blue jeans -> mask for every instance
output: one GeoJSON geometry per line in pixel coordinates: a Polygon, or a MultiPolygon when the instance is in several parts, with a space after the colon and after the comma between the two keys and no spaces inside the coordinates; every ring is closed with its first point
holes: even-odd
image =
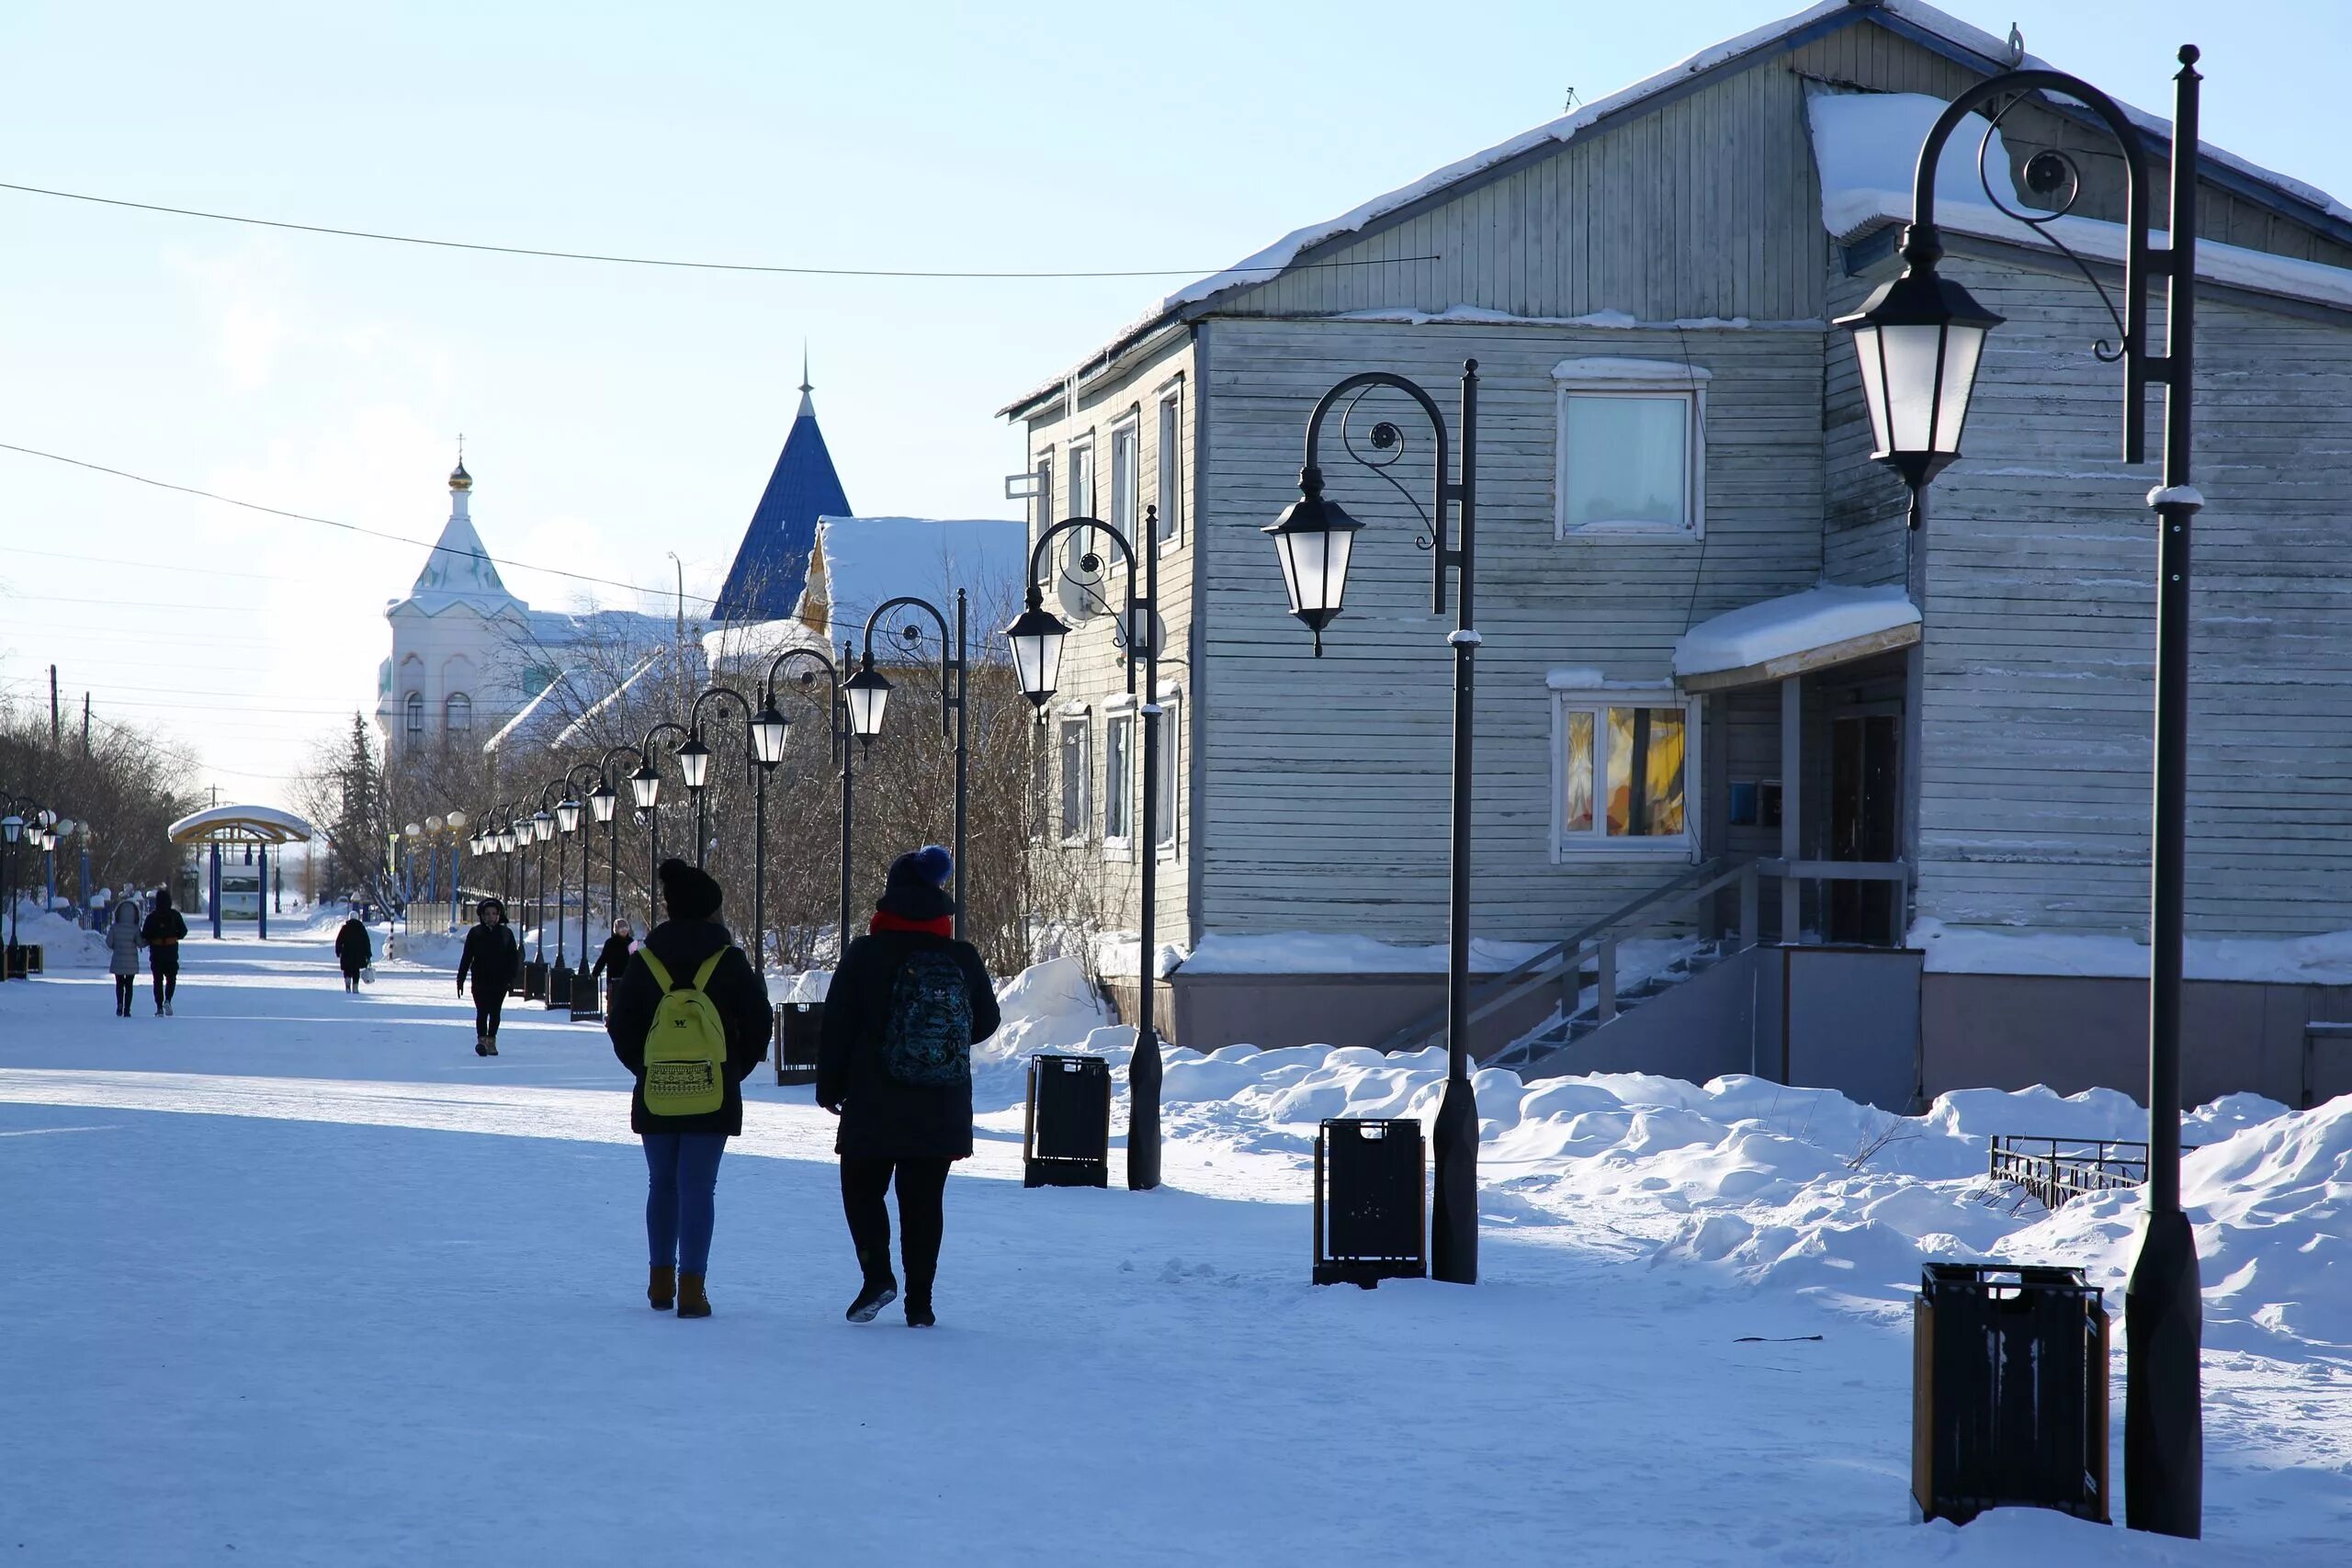
{"type": "Polygon", "coordinates": [[[674,1266],[682,1274],[706,1274],[715,1221],[715,1182],[727,1139],[724,1134],[641,1134],[650,1173],[646,1221],[651,1267],[674,1266]]]}

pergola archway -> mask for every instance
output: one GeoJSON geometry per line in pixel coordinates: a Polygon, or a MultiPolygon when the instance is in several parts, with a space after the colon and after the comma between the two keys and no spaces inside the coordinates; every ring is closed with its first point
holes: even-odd
{"type": "Polygon", "coordinates": [[[167,831],[171,842],[179,847],[209,849],[207,903],[215,941],[222,936],[223,850],[244,850],[246,861],[258,865],[256,915],[258,940],[266,940],[270,887],[269,883],[270,850],[292,842],[309,843],[314,835],[310,823],[289,812],[259,805],[230,805],[209,807],[172,823],[167,831]]]}

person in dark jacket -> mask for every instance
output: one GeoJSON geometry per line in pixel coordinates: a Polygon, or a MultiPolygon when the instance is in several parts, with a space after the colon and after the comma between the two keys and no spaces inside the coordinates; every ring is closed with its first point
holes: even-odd
{"type": "Polygon", "coordinates": [[[520,962],[520,947],[508,924],[502,900],[485,897],[477,905],[477,925],[468,932],[457,974],[457,987],[462,995],[471,976],[477,1023],[477,1055],[495,1055],[500,1015],[520,962]]]}
{"type": "Polygon", "coordinates": [[[346,919],[334,939],[334,949],[339,964],[347,993],[356,993],[359,988],[361,974],[373,960],[372,941],[364,924],[354,915],[346,919]]]}
{"type": "Polygon", "coordinates": [[[708,1317],[711,1310],[705,1285],[715,1216],[715,1181],[726,1140],[742,1131],[741,1083],[764,1057],[772,1023],[764,987],[718,917],[723,894],[719,884],[699,869],[674,859],[663,862],[656,874],[669,919],[656,925],[628,963],[613,990],[606,1028],[616,1057],[635,1076],[630,1127],[642,1139],[650,1174],[646,1214],[650,1258],[648,1299],[656,1311],[670,1308],[673,1291],[679,1317],[708,1317]],[[690,987],[705,962],[719,955],[704,990],[723,1023],[727,1044],[723,1103],[718,1111],[689,1116],[659,1116],[648,1111],[644,1091],[646,1040],[665,989],[645,960],[648,952],[662,964],[674,987],[690,987]]]}
{"type": "Polygon", "coordinates": [[[616,985],[628,966],[635,947],[631,928],[628,919],[624,918],[614,920],[613,933],[603,946],[592,966],[589,976],[592,997],[597,995],[595,988],[604,980],[616,985]]]}
{"type": "Polygon", "coordinates": [[[114,980],[117,1016],[130,1017],[141,949],[144,946],[137,901],[128,897],[115,900],[107,933],[109,949],[109,968],[114,980]]]}
{"type": "Polygon", "coordinates": [[[893,861],[867,934],[850,942],[830,985],[823,1016],[816,1099],[841,1117],[837,1140],[844,1212],[862,1272],[862,1285],[846,1315],[853,1322],[868,1322],[898,1294],[889,1266],[890,1224],[885,1197],[895,1184],[899,1204],[907,1322],[911,1326],[933,1325],[933,1289],[944,1231],[944,1190],[951,1164],[972,1154],[973,1103],[967,1047],[995,1033],[1001,1020],[993,987],[977,948],[951,937],[954,903],[944,889],[954,864],[944,848],[928,846],[893,861]],[[934,974],[960,972],[969,1022],[959,1070],[924,1076],[947,1081],[910,1082],[892,1067],[888,1052],[894,1010],[912,1004],[898,984],[910,964],[934,974]]]}
{"type": "Polygon", "coordinates": [[[179,945],[188,933],[186,921],[173,905],[168,886],[155,891],[153,907],[140,932],[149,950],[151,977],[157,1017],[173,1013],[179,966],[179,945]]]}

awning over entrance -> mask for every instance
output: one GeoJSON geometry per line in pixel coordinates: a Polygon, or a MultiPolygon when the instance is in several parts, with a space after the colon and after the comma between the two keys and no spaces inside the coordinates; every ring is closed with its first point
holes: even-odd
{"type": "Polygon", "coordinates": [[[1674,647],[1673,668],[1678,685],[1690,692],[1710,692],[1758,684],[1835,666],[1918,642],[1921,615],[1902,586],[1860,587],[1829,585],[1745,606],[1695,626],[1674,647]]]}
{"type": "Polygon", "coordinates": [[[173,822],[167,830],[171,843],[185,846],[252,843],[279,845],[288,842],[308,842],[314,833],[310,824],[299,816],[273,807],[254,805],[214,807],[173,822]]]}

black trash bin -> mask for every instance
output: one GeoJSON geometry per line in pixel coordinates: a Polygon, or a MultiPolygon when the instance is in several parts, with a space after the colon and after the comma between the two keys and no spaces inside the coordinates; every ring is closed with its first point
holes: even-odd
{"type": "Polygon", "coordinates": [[[2041,1506],[2104,1524],[2111,1521],[2109,1484],[2109,1320],[2100,1291],[2074,1268],[1928,1262],[1915,1305],[1913,1495],[1921,1517],[1964,1524],[1988,1507],[2041,1506]]]}
{"type": "Polygon", "coordinates": [[[549,1010],[569,1007],[575,973],[569,965],[559,962],[548,970],[544,997],[546,1006],[549,1010]]]}
{"type": "Polygon", "coordinates": [[[521,994],[526,1001],[543,999],[547,994],[549,966],[544,960],[534,959],[526,962],[521,968],[520,976],[523,987],[521,994]]]}
{"type": "Polygon", "coordinates": [[[586,971],[575,971],[570,991],[571,1021],[601,1021],[604,1016],[602,1002],[603,992],[610,981],[602,980],[586,971]]]}
{"type": "Polygon", "coordinates": [[[824,1003],[801,1001],[778,1004],[775,1007],[775,1079],[779,1086],[813,1083],[817,1077],[824,1003]]]}
{"type": "Polygon", "coordinates": [[[1103,1057],[1042,1054],[1030,1058],[1024,1135],[1024,1187],[1075,1186],[1107,1187],[1109,1132],[1112,1093],[1111,1063],[1103,1057]]]}
{"type": "Polygon", "coordinates": [[[5,976],[6,979],[28,979],[28,951],[25,946],[10,942],[6,948],[5,976]]]}
{"type": "Polygon", "coordinates": [[[1409,1119],[1328,1119],[1320,1122],[1315,1147],[1314,1247],[1313,1278],[1316,1284],[1351,1282],[1370,1290],[1382,1279],[1424,1277],[1427,1271],[1427,1182],[1423,1130],[1419,1120],[1409,1119]]]}

